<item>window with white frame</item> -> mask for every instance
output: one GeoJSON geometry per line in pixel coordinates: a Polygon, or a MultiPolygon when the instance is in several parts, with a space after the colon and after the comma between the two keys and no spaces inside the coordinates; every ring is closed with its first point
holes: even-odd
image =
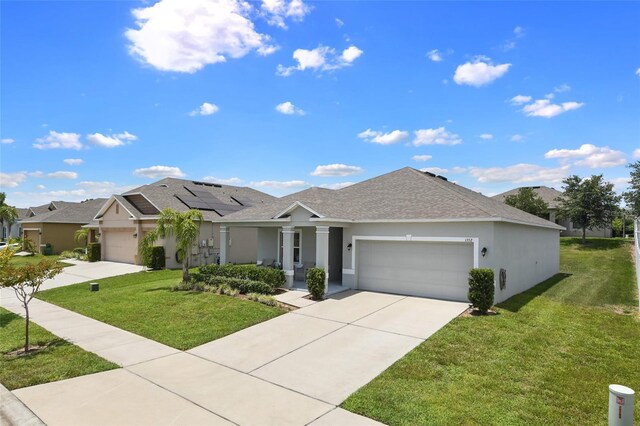
{"type": "MultiPolygon", "coordinates": [[[[301,253],[301,230],[294,230],[293,247],[293,263],[300,263],[302,258],[301,253]]],[[[279,248],[278,253],[278,257],[277,261],[282,264],[283,254],[283,234],[280,230],[278,237],[278,246],[279,248]]]]}

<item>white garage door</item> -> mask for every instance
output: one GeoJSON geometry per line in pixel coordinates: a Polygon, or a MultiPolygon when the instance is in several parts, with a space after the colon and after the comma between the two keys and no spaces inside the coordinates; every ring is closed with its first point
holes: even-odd
{"type": "Polygon", "coordinates": [[[473,268],[473,243],[369,241],[360,241],[357,245],[358,256],[357,263],[358,289],[453,300],[467,301],[468,281],[469,270],[473,268]]]}
{"type": "Polygon", "coordinates": [[[102,247],[104,251],[104,259],[110,261],[128,263],[132,264],[135,263],[135,256],[137,253],[137,238],[133,238],[134,230],[120,231],[122,230],[103,230],[104,243],[102,247]]]}

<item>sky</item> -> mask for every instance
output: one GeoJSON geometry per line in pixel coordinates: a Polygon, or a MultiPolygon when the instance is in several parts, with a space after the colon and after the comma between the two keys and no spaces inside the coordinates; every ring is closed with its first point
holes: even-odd
{"type": "Polygon", "coordinates": [[[6,192],[8,203],[22,208],[58,200],[77,201],[119,193],[169,176],[252,187],[279,196],[314,186],[338,188],[408,166],[430,171],[489,196],[520,186],[546,185],[560,189],[565,176],[601,174],[623,192],[630,176],[626,165],[640,157],[640,2],[438,2],[269,0],[250,2],[234,0],[162,0],[158,1],[0,1],[0,191],[6,192]]]}

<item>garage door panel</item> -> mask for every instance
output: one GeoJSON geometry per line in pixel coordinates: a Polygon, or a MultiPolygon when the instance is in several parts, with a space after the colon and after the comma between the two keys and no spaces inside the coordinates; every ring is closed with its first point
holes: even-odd
{"type": "Polygon", "coordinates": [[[135,231],[131,230],[124,231],[120,230],[103,230],[103,233],[105,244],[103,244],[104,255],[104,259],[108,261],[127,263],[131,264],[135,263],[135,256],[137,253],[137,239],[133,235],[135,231]]]}
{"type": "Polygon", "coordinates": [[[468,243],[366,241],[362,241],[357,245],[358,255],[357,266],[358,288],[366,290],[467,301],[468,273],[473,266],[473,245],[468,243]]]}

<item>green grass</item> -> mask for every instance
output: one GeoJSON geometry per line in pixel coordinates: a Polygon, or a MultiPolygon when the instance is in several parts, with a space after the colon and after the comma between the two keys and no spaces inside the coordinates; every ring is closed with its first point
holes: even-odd
{"type": "MultiPolygon", "coordinates": [[[[499,305],[495,316],[457,318],[344,402],[342,407],[391,425],[527,425],[531,424],[560,425],[601,425],[607,422],[608,384],[619,383],[640,390],[640,322],[637,311],[637,289],[631,255],[631,242],[621,240],[591,239],[586,247],[581,246],[576,239],[561,239],[561,274],[499,305]]],[[[636,398],[635,421],[640,423],[640,398],[636,398]]]]}
{"type": "Polygon", "coordinates": [[[178,270],[163,270],[137,273],[99,280],[100,290],[94,293],[90,292],[86,283],[52,289],[37,294],[38,298],[173,347],[182,350],[186,350],[280,315],[283,311],[279,308],[271,307],[256,302],[209,293],[197,292],[171,292],[171,287],[180,281],[182,272],[178,270]]]}
{"type": "Polygon", "coordinates": [[[24,346],[24,319],[0,307],[0,382],[10,390],[79,376],[118,368],[118,366],[55,336],[32,322],[30,324],[30,345],[48,345],[45,349],[29,355],[17,357],[4,355],[24,346]]]}
{"type": "MultiPolygon", "coordinates": [[[[35,254],[31,256],[14,256],[11,260],[10,264],[17,266],[21,266],[29,264],[35,264],[39,262],[44,259],[56,260],[57,262],[59,259],[59,255],[53,255],[45,256],[41,254],[35,254]]],[[[63,262],[64,261],[58,261],[64,267],[72,266],[72,264],[63,262]]]]}

